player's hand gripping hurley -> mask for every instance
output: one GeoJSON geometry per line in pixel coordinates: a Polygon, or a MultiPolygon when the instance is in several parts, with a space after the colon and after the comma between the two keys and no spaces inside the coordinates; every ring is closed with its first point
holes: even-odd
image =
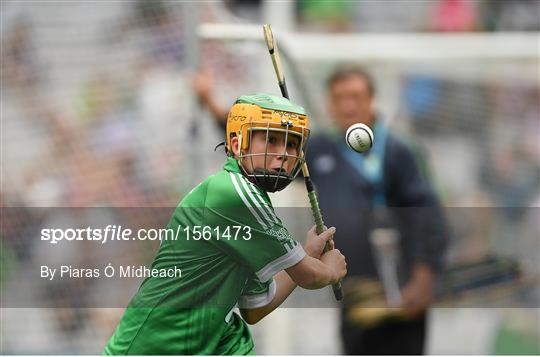
{"type": "MultiPolygon", "coordinates": [[[[271,29],[269,24],[265,24],[263,28],[265,40],[269,51],[277,78],[281,93],[285,98],[290,99],[288,93],[277,47],[275,43],[271,29]]],[[[313,216],[315,221],[317,234],[320,234],[327,229],[323,220],[314,186],[310,178],[306,160],[302,166],[302,170],[313,216]]],[[[332,286],[336,300],[340,301],[343,297],[341,283],[338,282],[332,286]]],[[[324,251],[331,249],[329,244],[327,243],[324,251]]]]}

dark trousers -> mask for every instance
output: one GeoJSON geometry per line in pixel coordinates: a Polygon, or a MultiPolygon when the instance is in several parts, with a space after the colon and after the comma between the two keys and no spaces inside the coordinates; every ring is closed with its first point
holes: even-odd
{"type": "Polygon", "coordinates": [[[426,314],[422,316],[413,320],[389,322],[373,328],[367,329],[362,328],[356,325],[349,325],[342,317],[341,333],[346,355],[420,355],[424,354],[424,349],[426,330],[426,314]]]}

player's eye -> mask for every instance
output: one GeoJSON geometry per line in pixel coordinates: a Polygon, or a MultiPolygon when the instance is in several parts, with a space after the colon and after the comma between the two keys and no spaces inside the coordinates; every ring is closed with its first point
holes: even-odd
{"type": "Polygon", "coordinates": [[[273,134],[269,134],[268,139],[268,143],[274,145],[277,143],[277,137],[273,134]]]}
{"type": "Polygon", "coordinates": [[[287,147],[288,149],[292,149],[297,150],[299,146],[300,142],[297,138],[293,137],[288,139],[287,147]]]}

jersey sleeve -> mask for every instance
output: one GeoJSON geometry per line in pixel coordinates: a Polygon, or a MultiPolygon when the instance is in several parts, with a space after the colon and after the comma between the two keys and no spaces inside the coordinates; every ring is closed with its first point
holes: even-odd
{"type": "Polygon", "coordinates": [[[216,231],[220,232],[220,236],[215,236],[212,242],[233,259],[245,266],[263,283],[269,282],[275,274],[296,264],[305,257],[306,253],[300,243],[294,240],[258,189],[240,174],[229,172],[225,185],[222,181],[210,189],[208,195],[208,201],[205,208],[204,221],[216,231]],[[229,229],[229,236],[222,234],[229,229]],[[232,236],[233,231],[239,234],[232,236]]]}
{"type": "Polygon", "coordinates": [[[276,284],[273,278],[263,284],[254,274],[247,282],[244,290],[238,302],[238,307],[242,309],[252,309],[265,306],[269,304],[273,299],[276,293],[276,284]]]}

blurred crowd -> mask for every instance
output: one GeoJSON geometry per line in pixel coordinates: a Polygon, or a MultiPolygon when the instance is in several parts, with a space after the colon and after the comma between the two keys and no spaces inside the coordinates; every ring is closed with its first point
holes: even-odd
{"type": "MultiPolygon", "coordinates": [[[[0,282],[4,282],[17,265],[39,260],[43,253],[34,250],[36,227],[59,218],[40,214],[30,207],[174,207],[199,180],[222,166],[223,154],[212,150],[222,140],[220,129],[199,106],[192,88],[195,71],[187,52],[189,30],[184,2],[138,0],[93,7],[84,4],[8,3],[2,6],[1,98],[2,102],[2,182],[0,204],[8,209],[2,216],[2,270],[0,282]]],[[[540,86],[511,81],[494,84],[474,84],[416,75],[404,75],[399,79],[400,115],[407,124],[406,132],[422,140],[431,158],[444,157],[432,163],[436,185],[446,206],[503,207],[504,217],[490,229],[501,236],[523,221],[530,221],[536,212],[526,208],[540,206],[539,107],[540,86]]],[[[305,32],[455,32],[540,31],[539,2],[534,0],[439,0],[396,3],[392,1],[299,0],[294,3],[295,30],[305,32]]],[[[201,44],[197,66],[213,73],[217,100],[227,107],[240,93],[259,90],[254,48],[244,44],[229,45],[207,40],[201,44]]],[[[55,313],[39,309],[45,322],[49,313],[56,316],[49,344],[56,329],[69,333],[63,353],[96,352],[94,343],[108,338],[108,330],[103,336],[96,332],[116,322],[96,311],[86,314],[76,309],[67,308],[55,313]]],[[[199,16],[201,22],[261,22],[265,5],[263,1],[228,0],[202,4],[199,16]]],[[[20,342],[6,345],[6,352],[36,352],[45,344],[37,339],[34,346],[20,342]]],[[[495,249],[516,253],[512,243],[503,238],[487,249],[485,240],[478,242],[478,250],[495,249]]],[[[126,256],[126,263],[146,262],[147,254],[126,256]]],[[[523,255],[538,245],[533,233],[532,241],[520,246],[523,255]]],[[[471,221],[463,217],[455,222],[458,234],[471,221]]],[[[148,225],[161,225],[163,214],[156,215],[155,220],[146,217],[148,225]]],[[[467,241],[467,249],[455,250],[454,255],[470,252],[476,241],[467,241]]],[[[64,286],[67,295],[81,287],[64,286]]],[[[65,306],[77,306],[73,295],[65,306]]],[[[486,232],[466,232],[481,238],[486,232]]],[[[21,308],[11,319],[20,319],[21,308]]],[[[83,220],[76,223],[82,227],[89,224],[83,220]]],[[[156,245],[144,246],[152,252],[156,245]]],[[[80,262],[90,255],[80,254],[80,262]]],[[[17,326],[9,337],[17,335],[17,326]]]]}
{"type": "MultiPolygon", "coordinates": [[[[88,42],[103,49],[95,54],[89,52],[67,71],[47,51],[48,40],[54,50],[72,49],[77,43],[58,44],[59,39],[44,37],[42,23],[33,19],[32,7],[23,6],[4,12],[2,71],[4,135],[6,188],[2,193],[3,204],[18,206],[144,206],[175,205],[181,193],[194,182],[181,182],[190,175],[186,163],[197,164],[185,144],[202,124],[201,114],[193,104],[190,77],[193,71],[186,57],[186,33],[181,6],[163,2],[139,1],[129,5],[125,13],[108,21],[95,21],[102,27],[95,30],[88,42]],[[129,52],[129,61],[101,67],[100,62],[123,60],[123,52],[129,52]],[[77,72],[77,65],[85,69],[77,72]]],[[[410,2],[406,12],[389,2],[311,1],[296,1],[297,28],[301,31],[347,31],[352,32],[387,31],[538,31],[538,1],[476,1],[450,0],[410,2]],[[396,16],[415,14],[409,21],[396,21],[396,16]]],[[[491,121],[489,130],[505,133],[507,125],[534,128],[537,88],[520,88],[519,83],[500,88],[467,88],[470,95],[458,97],[464,84],[443,82],[430,78],[412,78],[402,85],[406,107],[414,114],[419,132],[437,126],[438,122],[451,121],[462,130],[469,124],[471,115],[480,115],[491,121]],[[447,110],[454,102],[471,102],[471,112],[458,115],[447,110]],[[509,122],[504,118],[522,112],[522,117],[509,122]],[[462,118],[440,118],[445,114],[462,118]]],[[[524,139],[524,146],[496,156],[493,163],[485,163],[481,174],[489,187],[497,192],[494,199],[502,205],[520,205],[530,195],[526,188],[519,191],[509,180],[524,180],[507,176],[512,167],[523,161],[529,162],[536,137],[524,139]],[[490,171],[500,172],[500,179],[490,171]]],[[[199,65],[216,73],[223,92],[230,90],[224,83],[232,83],[233,88],[243,90],[252,77],[244,65],[250,60],[234,54],[232,49],[207,41],[202,45],[199,65]]],[[[225,1],[221,7],[203,7],[202,21],[220,21],[227,12],[244,16],[246,21],[261,16],[263,2],[225,1]]],[[[227,104],[235,98],[228,93],[222,96],[227,104]]],[[[533,136],[535,130],[523,130],[533,136]]]]}
{"type": "MultiPolygon", "coordinates": [[[[540,25],[540,21],[537,15],[539,4],[534,0],[516,0],[512,1],[494,0],[438,0],[424,1],[410,0],[398,6],[391,1],[366,1],[334,0],[299,0],[292,2],[295,9],[297,29],[303,31],[326,32],[459,32],[482,31],[537,31],[540,25]]],[[[254,21],[260,21],[264,2],[260,0],[225,0],[227,7],[240,17],[254,21]]]]}
{"type": "Polygon", "coordinates": [[[408,1],[398,7],[390,1],[368,1],[358,4],[354,1],[342,0],[337,1],[325,0],[299,0],[297,6],[300,23],[316,31],[325,30],[363,32],[458,32],[481,31],[537,31],[539,27],[539,21],[537,14],[539,3],[533,0],[502,1],[498,0],[446,0],[424,1],[408,1]]]}

